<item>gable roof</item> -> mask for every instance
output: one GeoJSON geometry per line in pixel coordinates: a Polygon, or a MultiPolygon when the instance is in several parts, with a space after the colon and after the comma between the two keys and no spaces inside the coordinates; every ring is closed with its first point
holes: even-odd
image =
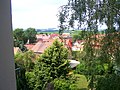
{"type": "Polygon", "coordinates": [[[50,35],[42,34],[37,34],[36,37],[38,41],[40,39],[45,40],[50,38],[50,35]]]}
{"type": "Polygon", "coordinates": [[[41,41],[37,42],[33,48],[31,50],[36,53],[43,53],[45,49],[52,45],[52,43],[55,41],[50,39],[46,41],[41,41]]]}
{"type": "Polygon", "coordinates": [[[31,50],[35,44],[27,44],[25,45],[24,46],[29,50],[31,50]]]}

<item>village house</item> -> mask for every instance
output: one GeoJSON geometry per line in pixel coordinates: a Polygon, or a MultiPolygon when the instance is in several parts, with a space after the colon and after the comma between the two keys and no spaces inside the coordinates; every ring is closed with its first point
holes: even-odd
{"type": "Polygon", "coordinates": [[[50,34],[50,38],[53,39],[55,39],[59,37],[59,34],[55,34],[57,33],[53,34],[50,34]]]}
{"type": "Polygon", "coordinates": [[[22,52],[19,47],[14,47],[14,55],[18,54],[16,53],[21,53],[22,52]]]}
{"type": "Polygon", "coordinates": [[[83,40],[77,40],[73,43],[72,50],[73,51],[83,51],[83,46],[85,45],[83,45],[85,41],[83,40]]]}
{"type": "Polygon", "coordinates": [[[33,46],[31,50],[35,53],[37,54],[41,54],[45,51],[44,50],[51,46],[54,41],[54,39],[49,39],[45,41],[39,41],[33,46]]]}
{"type": "Polygon", "coordinates": [[[26,44],[25,46],[28,50],[32,50],[34,53],[38,54],[42,54],[46,48],[47,49],[50,45],[51,46],[55,40],[56,39],[63,43],[66,48],[68,48],[68,49],[71,53],[72,45],[72,40],[68,38],[64,39],[60,39],[59,34],[53,34],[49,35],[43,34],[38,34],[37,36],[36,34],[37,42],[38,43],[32,44],[26,44]]]}
{"type": "Polygon", "coordinates": [[[71,37],[70,33],[63,33],[62,36],[64,38],[70,38],[71,37]]]}
{"type": "MultiPolygon", "coordinates": [[[[36,35],[37,41],[37,43],[33,44],[26,44],[25,47],[27,47],[28,50],[32,50],[34,53],[41,54],[45,51],[44,50],[50,46],[51,46],[55,39],[57,39],[64,44],[65,47],[68,48],[69,52],[76,51],[83,51],[84,43],[87,41],[83,40],[76,40],[72,45],[72,38],[70,34],[71,33],[64,33],[60,36],[59,34],[49,34],[51,35],[47,34],[38,34],[36,35]]],[[[98,41],[92,40],[92,46],[97,49],[99,49],[101,47],[100,42],[105,35],[103,34],[100,34],[90,37],[93,38],[95,37],[97,40],[98,41]]]]}
{"type": "Polygon", "coordinates": [[[42,41],[50,39],[50,35],[42,34],[38,34],[36,35],[37,41],[39,41],[44,40],[42,41]]]}

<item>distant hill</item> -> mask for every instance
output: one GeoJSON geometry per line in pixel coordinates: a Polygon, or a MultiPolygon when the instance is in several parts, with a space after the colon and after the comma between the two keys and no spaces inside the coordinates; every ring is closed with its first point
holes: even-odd
{"type": "Polygon", "coordinates": [[[60,29],[53,28],[49,28],[47,29],[36,29],[37,32],[41,33],[44,32],[42,33],[49,32],[58,32],[59,30],[60,29]]]}
{"type": "MultiPolygon", "coordinates": [[[[48,28],[46,29],[37,29],[35,30],[39,33],[59,33],[59,29],[57,28],[48,28]]],[[[74,30],[65,30],[64,33],[72,33],[78,31],[82,31],[77,29],[76,29],[74,30]]]]}

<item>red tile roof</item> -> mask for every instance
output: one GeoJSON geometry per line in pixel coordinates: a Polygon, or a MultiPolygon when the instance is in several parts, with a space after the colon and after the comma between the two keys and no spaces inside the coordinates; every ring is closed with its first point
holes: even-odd
{"type": "Polygon", "coordinates": [[[31,50],[35,52],[36,53],[43,53],[45,49],[52,45],[52,44],[54,41],[55,40],[50,40],[50,39],[46,41],[41,41],[43,42],[40,41],[36,43],[36,44],[31,50]]]}
{"type": "Polygon", "coordinates": [[[46,40],[50,38],[50,35],[42,34],[37,34],[36,36],[37,40],[46,40]]]}
{"type": "Polygon", "coordinates": [[[70,37],[70,33],[64,33],[63,32],[62,37],[70,37]]]}
{"type": "Polygon", "coordinates": [[[69,48],[72,48],[72,41],[70,39],[66,39],[66,43],[69,48]]]}
{"type": "Polygon", "coordinates": [[[31,50],[33,48],[34,44],[28,44],[24,45],[28,50],[31,50]]]}
{"type": "Polygon", "coordinates": [[[51,38],[59,37],[59,34],[51,34],[50,37],[51,38]]]}
{"type": "MultiPolygon", "coordinates": [[[[42,38],[41,40],[37,40],[39,41],[35,44],[28,44],[24,45],[28,48],[27,49],[31,50],[36,53],[43,53],[45,49],[52,45],[55,39],[53,38],[49,39],[51,38],[42,38]]],[[[72,40],[70,39],[60,39],[59,37],[56,39],[60,42],[63,42],[66,48],[72,48],[72,40]]],[[[51,34],[54,36],[58,36],[59,34],[51,34]]],[[[40,34],[36,36],[41,37],[42,37],[42,35],[40,34]]],[[[47,36],[45,36],[45,37],[46,37],[47,36]]],[[[43,36],[43,37],[44,37],[44,36],[43,36]]]]}

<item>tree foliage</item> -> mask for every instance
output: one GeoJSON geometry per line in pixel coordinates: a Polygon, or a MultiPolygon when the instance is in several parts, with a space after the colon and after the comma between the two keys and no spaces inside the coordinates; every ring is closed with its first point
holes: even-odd
{"type": "Polygon", "coordinates": [[[22,28],[18,28],[14,30],[13,33],[14,43],[14,47],[19,47],[22,51],[26,51],[27,50],[24,46],[24,45],[27,41],[27,37],[26,39],[24,31],[22,28]]]}
{"type": "Polygon", "coordinates": [[[25,76],[25,72],[26,72],[24,67],[21,66],[17,63],[15,63],[15,66],[16,78],[17,90],[28,90],[27,87],[28,89],[27,85],[27,81],[25,76]]]}
{"type": "Polygon", "coordinates": [[[19,41],[23,41],[23,43],[26,43],[26,38],[24,32],[25,31],[21,28],[18,28],[14,30],[13,33],[14,39],[19,41]]]}
{"type": "Polygon", "coordinates": [[[108,32],[109,30],[113,30],[114,27],[119,27],[118,28],[119,29],[120,29],[119,26],[120,26],[120,1],[118,0],[68,0],[68,4],[63,6],[61,6],[61,9],[59,15],[60,26],[62,27],[65,26],[69,26],[74,27],[75,20],[77,23],[78,21],[78,26],[81,27],[79,26],[84,25],[85,29],[93,30],[93,29],[97,30],[99,24],[106,24],[108,28],[108,32]],[[118,24],[115,26],[114,25],[114,24],[118,24]],[[85,27],[86,25],[87,27],[87,28],[85,27]]]}
{"type": "MultiPolygon", "coordinates": [[[[28,86],[31,85],[32,85],[32,84],[28,82],[29,78],[31,78],[31,76],[34,77],[32,73],[29,72],[32,72],[34,66],[34,62],[36,59],[36,55],[31,51],[26,51],[28,52],[20,53],[19,53],[14,56],[15,62],[16,68],[15,66],[16,70],[15,68],[16,72],[16,76],[17,86],[17,90],[28,90],[32,89],[28,86]]],[[[30,82],[35,82],[33,80],[30,82]]]]}
{"type": "Polygon", "coordinates": [[[119,90],[120,89],[120,85],[119,80],[120,82],[120,77],[114,74],[110,74],[112,75],[108,75],[100,77],[99,78],[97,83],[98,83],[96,87],[96,90],[119,90]]]}
{"type": "Polygon", "coordinates": [[[75,42],[77,40],[83,40],[84,38],[83,31],[74,31],[74,33],[72,35],[73,42],[75,42]]]}
{"type": "Polygon", "coordinates": [[[47,49],[44,53],[44,54],[41,55],[40,60],[41,61],[46,64],[46,67],[50,67],[50,70],[52,71],[49,72],[51,77],[54,79],[55,78],[62,76],[66,76],[67,72],[68,74],[68,70],[67,70],[69,65],[68,64],[68,59],[67,61],[68,55],[68,51],[63,45],[63,44],[56,40],[51,47],[47,49]]]}
{"type": "Polygon", "coordinates": [[[28,41],[29,39],[29,43],[34,43],[36,40],[36,35],[37,33],[35,29],[33,28],[27,28],[27,30],[25,30],[25,35],[27,38],[28,41]]]}
{"type": "Polygon", "coordinates": [[[52,46],[51,46],[47,49],[45,51],[41,56],[40,54],[40,57],[38,61],[37,61],[33,70],[33,75],[32,73],[33,77],[31,78],[29,78],[28,82],[29,81],[30,81],[29,84],[31,81],[31,79],[34,80],[35,81],[33,86],[35,86],[31,89],[36,90],[41,90],[45,89],[46,85],[52,81],[56,78],[65,78],[67,76],[69,69],[69,63],[67,57],[68,59],[68,53],[67,49],[63,46],[63,44],[56,40],[55,41],[52,46]]]}
{"type": "Polygon", "coordinates": [[[36,60],[36,54],[35,56],[34,52],[30,51],[26,51],[28,52],[20,53],[16,54],[14,58],[16,63],[17,63],[17,65],[22,67],[27,71],[31,71],[33,69],[35,58],[36,60]]]}
{"type": "Polygon", "coordinates": [[[119,53],[120,49],[118,45],[120,43],[119,39],[120,23],[120,1],[118,0],[68,0],[68,4],[61,7],[59,15],[60,27],[61,29],[59,30],[65,30],[62,28],[67,28],[74,27],[77,21],[78,27],[79,28],[81,28],[86,31],[86,30],[89,31],[86,38],[85,39],[84,50],[86,53],[85,57],[83,59],[85,62],[85,69],[87,69],[90,82],[89,85],[91,89],[92,90],[95,88],[96,72],[96,68],[98,68],[102,67],[104,71],[105,69],[104,65],[107,64],[108,64],[108,69],[109,73],[107,71],[107,74],[111,74],[113,73],[113,68],[116,64],[119,68],[119,59],[120,57],[119,53]],[[99,34],[98,36],[98,30],[100,25],[106,25],[107,27],[107,28],[102,36],[102,40],[101,38],[99,34]],[[97,45],[101,47],[96,47],[97,45]]]}
{"type": "Polygon", "coordinates": [[[28,40],[30,44],[31,43],[34,43],[36,40],[36,35],[37,33],[34,28],[29,28],[26,30],[21,29],[23,28],[18,28],[13,31],[14,43],[14,47],[19,47],[22,51],[26,51],[28,49],[23,45],[27,43],[28,40]]]}

